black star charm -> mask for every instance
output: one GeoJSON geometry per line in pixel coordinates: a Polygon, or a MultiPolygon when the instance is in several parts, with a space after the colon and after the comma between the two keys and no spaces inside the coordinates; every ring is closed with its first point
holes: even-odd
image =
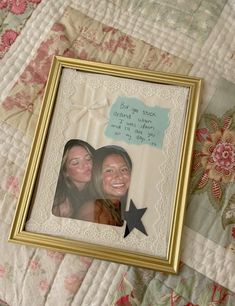
{"type": "Polygon", "coordinates": [[[135,228],[137,229],[146,235],[148,235],[142,222],[141,219],[147,208],[145,208],[137,209],[133,201],[131,199],[130,202],[130,206],[129,211],[125,211],[124,214],[124,218],[126,221],[126,227],[125,231],[124,238],[128,236],[131,231],[135,228]]]}

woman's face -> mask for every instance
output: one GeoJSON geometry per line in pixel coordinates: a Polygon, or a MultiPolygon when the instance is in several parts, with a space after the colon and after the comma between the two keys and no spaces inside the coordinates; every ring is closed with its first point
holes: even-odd
{"type": "Polygon", "coordinates": [[[67,158],[65,163],[66,175],[70,177],[70,178],[79,189],[81,189],[91,180],[92,170],[92,158],[90,154],[86,149],[81,146],[76,146],[71,148],[68,152],[67,158]]]}
{"type": "Polygon", "coordinates": [[[103,188],[105,195],[115,199],[118,199],[126,194],[130,185],[131,172],[123,157],[121,155],[115,154],[111,154],[104,159],[102,168],[102,172],[103,188]]]}

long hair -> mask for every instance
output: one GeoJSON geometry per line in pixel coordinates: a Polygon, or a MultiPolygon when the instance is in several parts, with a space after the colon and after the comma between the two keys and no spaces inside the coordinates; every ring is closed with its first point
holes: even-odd
{"type": "Polygon", "coordinates": [[[121,156],[124,160],[130,172],[131,172],[132,168],[132,162],[130,157],[126,151],[121,147],[114,145],[105,146],[100,148],[96,151],[93,165],[92,178],[92,187],[94,194],[94,198],[102,202],[102,203],[107,209],[111,214],[117,224],[123,224],[122,217],[123,211],[125,210],[128,192],[120,199],[121,205],[121,215],[117,212],[113,203],[111,199],[107,199],[107,195],[105,195],[103,188],[103,184],[102,171],[103,163],[106,157],[113,154],[121,156]]]}
{"type": "Polygon", "coordinates": [[[66,175],[66,163],[69,151],[74,147],[83,147],[91,156],[93,158],[95,150],[91,145],[86,142],[82,140],[76,139],[70,139],[66,144],[64,148],[61,166],[57,183],[54,200],[53,207],[55,207],[61,204],[67,199],[70,204],[71,204],[71,208],[74,214],[79,208],[81,202],[81,205],[86,199],[88,195],[87,188],[88,190],[88,183],[84,191],[80,191],[77,187],[73,182],[70,177],[66,175]]]}

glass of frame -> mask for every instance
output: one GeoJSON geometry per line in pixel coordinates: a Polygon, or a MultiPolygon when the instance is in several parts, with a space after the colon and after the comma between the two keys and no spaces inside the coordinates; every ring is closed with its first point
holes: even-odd
{"type": "Polygon", "coordinates": [[[180,255],[180,246],[192,155],[192,150],[202,83],[200,78],[140,70],[119,66],[55,56],[51,68],[45,92],[41,111],[9,239],[10,241],[52,249],[172,273],[177,273],[180,255]]]}

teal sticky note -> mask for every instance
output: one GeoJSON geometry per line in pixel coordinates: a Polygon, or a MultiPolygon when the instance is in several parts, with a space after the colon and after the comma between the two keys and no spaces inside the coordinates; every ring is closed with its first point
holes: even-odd
{"type": "Polygon", "coordinates": [[[169,125],[169,109],[156,106],[151,107],[144,104],[141,100],[134,97],[129,97],[119,96],[116,100],[111,107],[109,114],[108,123],[105,131],[105,135],[110,138],[114,140],[121,140],[127,143],[132,144],[147,144],[154,146],[158,148],[162,148],[164,137],[165,131],[169,125]]]}

